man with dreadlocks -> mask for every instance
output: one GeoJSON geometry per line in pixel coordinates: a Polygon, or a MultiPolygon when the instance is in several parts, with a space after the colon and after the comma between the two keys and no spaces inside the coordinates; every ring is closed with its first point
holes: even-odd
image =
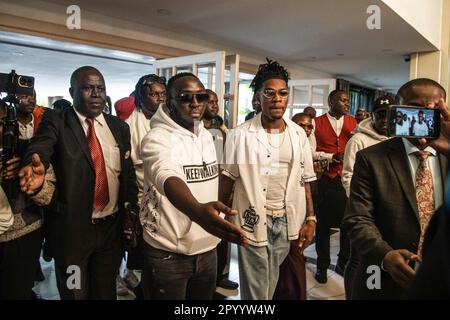
{"type": "Polygon", "coordinates": [[[272,299],[278,281],[279,267],[288,254],[291,240],[299,239],[299,250],[303,251],[312,239],[315,227],[315,219],[309,183],[315,180],[310,146],[304,130],[291,121],[282,119],[286,109],[289,95],[288,82],[289,76],[287,70],[277,62],[267,59],[267,63],[260,65],[257,73],[251,84],[257,99],[260,103],[262,111],[252,119],[239,126],[228,136],[226,146],[226,159],[219,193],[221,201],[226,202],[230,196],[234,185],[233,207],[240,214],[231,217],[231,221],[242,229],[250,245],[246,247],[240,246],[238,250],[241,293],[242,299],[272,299]],[[301,228],[306,223],[309,227],[301,228]]]}
{"type": "MultiPolygon", "coordinates": [[[[150,130],[150,120],[154,115],[160,104],[164,103],[166,99],[166,79],[153,74],[149,74],[141,77],[135,85],[134,98],[135,109],[126,121],[130,128],[131,140],[131,157],[136,172],[136,176],[138,187],[138,200],[140,205],[143,192],[144,184],[144,174],[143,161],[141,155],[141,142],[150,130]]],[[[138,247],[128,250],[127,267],[123,280],[118,275],[117,282],[117,291],[118,295],[124,295],[128,294],[127,287],[133,290],[138,299],[142,298],[142,294],[139,285],[139,280],[133,270],[143,270],[142,242],[138,242],[138,247]]]]}

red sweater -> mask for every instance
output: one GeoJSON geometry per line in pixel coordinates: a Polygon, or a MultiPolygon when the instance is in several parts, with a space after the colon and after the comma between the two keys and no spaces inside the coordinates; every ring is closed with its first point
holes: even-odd
{"type": "MultiPolygon", "coordinates": [[[[326,153],[334,153],[344,152],[347,142],[352,136],[351,132],[356,130],[357,123],[354,117],[348,115],[344,115],[344,121],[342,129],[339,136],[337,136],[326,114],[315,118],[315,135],[317,143],[317,147],[316,151],[322,151],[326,153]]],[[[331,179],[342,175],[342,163],[330,163],[329,170],[323,173],[331,179]]]]}

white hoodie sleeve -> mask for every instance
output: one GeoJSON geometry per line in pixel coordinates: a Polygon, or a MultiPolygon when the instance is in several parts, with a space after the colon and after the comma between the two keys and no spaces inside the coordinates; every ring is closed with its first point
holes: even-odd
{"type": "Polygon", "coordinates": [[[305,134],[303,135],[302,133],[301,140],[304,159],[304,162],[303,181],[307,182],[311,182],[316,180],[316,175],[314,171],[312,149],[309,141],[305,134]]]}
{"type": "Polygon", "coordinates": [[[348,198],[350,194],[350,189],[351,181],[353,174],[354,166],[356,158],[356,153],[362,149],[363,147],[358,138],[358,133],[347,142],[344,155],[342,175],[342,183],[348,198]]]}
{"type": "Polygon", "coordinates": [[[8,200],[2,188],[0,186],[0,234],[3,234],[12,225],[14,220],[11,208],[8,200]]]}
{"type": "Polygon", "coordinates": [[[157,129],[153,129],[147,134],[142,141],[141,146],[141,155],[144,166],[144,180],[150,179],[150,182],[155,186],[159,193],[165,196],[164,183],[170,177],[177,177],[184,181],[185,181],[185,177],[182,166],[173,157],[171,135],[157,129]]]}

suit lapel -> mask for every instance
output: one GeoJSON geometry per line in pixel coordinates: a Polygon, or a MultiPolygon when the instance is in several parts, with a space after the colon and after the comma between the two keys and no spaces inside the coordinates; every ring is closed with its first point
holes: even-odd
{"type": "MultiPolygon", "coordinates": [[[[414,187],[407,155],[401,138],[394,138],[389,141],[390,152],[388,152],[388,155],[396,176],[407,199],[417,218],[419,218],[415,187],[414,187]]],[[[386,186],[388,188],[390,187],[386,186]]]]}
{"type": "Polygon", "coordinates": [[[91,156],[88,145],[86,135],[75,112],[71,107],[68,111],[67,121],[69,126],[72,130],[77,141],[80,146],[82,151],[86,157],[86,158],[92,169],[94,169],[93,163],[91,157],[91,156]]]}

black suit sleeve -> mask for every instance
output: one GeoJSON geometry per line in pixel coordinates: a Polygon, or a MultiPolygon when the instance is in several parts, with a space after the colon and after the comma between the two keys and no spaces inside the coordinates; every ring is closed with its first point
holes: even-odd
{"type": "Polygon", "coordinates": [[[34,153],[37,153],[40,157],[46,168],[48,168],[51,159],[54,152],[54,148],[58,140],[58,125],[61,121],[59,114],[52,110],[47,110],[44,114],[38,129],[36,133],[31,140],[31,141],[22,160],[22,167],[31,163],[31,158],[34,153]]]}
{"type": "Polygon", "coordinates": [[[129,127],[124,121],[123,126],[122,133],[123,131],[124,144],[126,152],[126,157],[125,155],[123,170],[127,174],[125,178],[124,183],[126,183],[126,189],[125,202],[129,202],[136,205],[138,201],[137,197],[138,191],[137,180],[133,163],[130,155],[131,151],[131,139],[129,127]]]}
{"type": "Polygon", "coordinates": [[[450,299],[450,260],[449,256],[450,248],[450,212],[444,206],[433,216],[428,226],[424,244],[423,259],[418,271],[406,293],[406,299],[450,299]]]}
{"type": "Polygon", "coordinates": [[[374,179],[375,175],[367,160],[361,152],[357,152],[354,169],[354,173],[351,183],[350,197],[348,201],[343,221],[343,229],[348,235],[352,245],[361,255],[369,255],[376,261],[381,262],[387,252],[393,249],[382,239],[382,236],[375,222],[375,216],[376,212],[375,207],[377,205],[374,190],[376,186],[374,179]]]}

